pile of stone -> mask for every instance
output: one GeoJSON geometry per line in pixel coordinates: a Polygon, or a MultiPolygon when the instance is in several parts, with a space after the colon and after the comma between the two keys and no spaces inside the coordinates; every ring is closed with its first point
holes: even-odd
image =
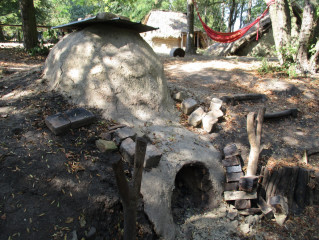
{"type": "Polygon", "coordinates": [[[196,127],[202,127],[205,132],[211,133],[218,122],[224,115],[222,110],[223,100],[216,98],[212,98],[208,112],[205,112],[203,108],[199,106],[199,102],[192,98],[188,98],[186,93],[182,92],[178,92],[173,95],[174,100],[181,102],[181,109],[184,114],[189,115],[188,122],[191,126],[196,127]]]}
{"type": "MultiPolygon", "coordinates": [[[[124,125],[117,125],[109,128],[109,132],[101,134],[101,139],[96,140],[96,145],[101,152],[107,152],[112,151],[119,150],[125,161],[132,165],[134,165],[135,150],[136,146],[135,140],[137,135],[135,131],[131,128],[124,125]]],[[[158,166],[162,156],[162,152],[154,145],[148,143],[145,156],[144,167],[145,170],[149,170],[158,166]]]]}

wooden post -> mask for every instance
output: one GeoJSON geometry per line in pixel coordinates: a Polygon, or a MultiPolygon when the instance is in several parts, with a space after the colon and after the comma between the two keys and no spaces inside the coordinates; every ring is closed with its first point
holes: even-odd
{"type": "Polygon", "coordinates": [[[262,132],[262,128],[265,111],[265,107],[263,107],[263,108],[259,110],[256,121],[257,125],[257,127],[255,131],[255,126],[254,113],[250,112],[247,117],[247,130],[249,142],[251,147],[249,157],[246,176],[255,176],[257,171],[258,160],[260,152],[260,145],[262,132]]]}
{"type": "Polygon", "coordinates": [[[136,144],[134,165],[134,169],[132,181],[128,182],[126,179],[124,172],[123,165],[121,160],[113,164],[112,165],[115,175],[120,197],[122,201],[124,214],[124,240],[136,240],[136,224],[137,206],[139,198],[144,162],[147,144],[146,140],[142,138],[136,138],[136,144]]]}

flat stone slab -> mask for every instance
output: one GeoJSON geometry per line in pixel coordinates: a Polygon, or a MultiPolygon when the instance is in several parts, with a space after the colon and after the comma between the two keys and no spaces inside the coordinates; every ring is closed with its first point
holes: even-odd
{"type": "Polygon", "coordinates": [[[188,98],[184,100],[181,105],[182,110],[184,114],[188,115],[192,113],[198,105],[198,102],[195,100],[191,98],[188,98]]]}
{"type": "Polygon", "coordinates": [[[71,125],[71,121],[65,115],[61,113],[57,113],[57,114],[52,115],[45,118],[45,122],[48,128],[56,135],[60,135],[66,132],[70,129],[71,125]]]}
{"type": "Polygon", "coordinates": [[[124,127],[122,128],[118,128],[114,133],[114,138],[115,142],[119,145],[124,139],[128,138],[132,138],[134,140],[136,136],[136,133],[132,128],[128,127],[124,127]]]}
{"type": "Polygon", "coordinates": [[[72,129],[78,128],[93,123],[95,119],[95,115],[89,111],[83,108],[74,108],[76,109],[72,109],[65,112],[66,117],[70,120],[72,129]]]}

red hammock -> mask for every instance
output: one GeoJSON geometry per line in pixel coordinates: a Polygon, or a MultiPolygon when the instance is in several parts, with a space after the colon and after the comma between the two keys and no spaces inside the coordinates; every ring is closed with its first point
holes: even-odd
{"type": "Polygon", "coordinates": [[[198,8],[196,4],[195,0],[194,0],[194,4],[196,8],[197,14],[201,23],[207,34],[212,40],[223,43],[228,43],[233,42],[237,40],[243,36],[248,30],[256,24],[258,23],[257,35],[256,40],[258,40],[258,35],[259,23],[260,21],[267,13],[271,4],[275,3],[275,0],[271,0],[267,5],[267,7],[263,14],[259,16],[256,20],[245,27],[234,32],[224,33],[215,31],[208,27],[202,19],[199,14],[198,8]]]}

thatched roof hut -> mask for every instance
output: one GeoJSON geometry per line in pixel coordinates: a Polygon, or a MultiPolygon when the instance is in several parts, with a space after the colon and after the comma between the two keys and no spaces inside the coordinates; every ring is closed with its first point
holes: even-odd
{"type": "MultiPolygon", "coordinates": [[[[145,18],[142,23],[159,29],[158,30],[142,34],[142,36],[153,48],[155,52],[162,53],[169,53],[171,49],[177,47],[182,48],[186,48],[187,22],[187,16],[185,13],[168,11],[156,10],[152,10],[145,18]]],[[[204,33],[195,27],[194,31],[195,39],[194,38],[195,44],[198,48],[207,48],[207,42],[206,33],[204,33]]]]}

